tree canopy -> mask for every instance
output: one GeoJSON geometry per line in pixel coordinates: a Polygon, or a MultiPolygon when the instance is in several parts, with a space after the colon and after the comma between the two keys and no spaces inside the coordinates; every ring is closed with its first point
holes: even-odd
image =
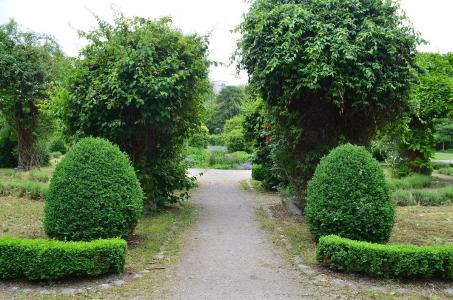
{"type": "Polygon", "coordinates": [[[261,95],[275,124],[272,130],[273,134],[274,158],[287,175],[299,195],[303,195],[305,187],[321,157],[330,149],[346,141],[358,144],[366,144],[379,127],[398,118],[408,105],[409,86],[414,77],[415,53],[418,38],[397,5],[391,1],[371,0],[344,1],[339,0],[255,0],[238,29],[242,36],[238,43],[239,66],[247,69],[251,83],[261,95]]]}
{"type": "Polygon", "coordinates": [[[226,121],[239,114],[243,102],[245,97],[244,88],[237,86],[226,86],[215,96],[213,104],[212,103],[210,107],[212,111],[209,115],[211,116],[207,121],[207,125],[211,132],[221,131],[226,121]]]}
{"type": "Polygon", "coordinates": [[[453,53],[444,54],[428,53],[420,53],[417,57],[417,63],[419,67],[419,80],[412,85],[410,96],[410,108],[407,115],[407,124],[403,129],[403,133],[400,139],[399,148],[401,159],[398,168],[401,168],[400,173],[404,174],[408,172],[413,172],[430,174],[432,170],[430,161],[435,151],[435,132],[436,120],[453,116],[453,53]]]}
{"type": "Polygon", "coordinates": [[[40,121],[38,105],[49,96],[50,88],[58,73],[58,62],[63,56],[59,47],[52,37],[32,32],[22,31],[13,19],[5,25],[0,26],[0,109],[8,123],[15,132],[18,143],[18,154],[19,158],[18,165],[26,169],[39,164],[36,142],[36,130],[40,121]]]}
{"type": "Polygon", "coordinates": [[[194,34],[185,35],[179,30],[172,27],[171,20],[167,18],[152,20],[136,17],[129,20],[117,12],[113,25],[98,19],[98,29],[81,34],[88,40],[88,45],[81,50],[80,56],[67,80],[58,93],[63,109],[61,114],[66,126],[66,132],[80,136],[102,136],[119,145],[122,150],[128,153],[136,169],[149,202],[157,204],[176,200],[180,197],[172,192],[177,189],[184,191],[192,184],[187,177],[181,154],[184,139],[188,137],[190,129],[201,125],[200,114],[205,96],[209,93],[207,46],[206,38],[194,34]]]}

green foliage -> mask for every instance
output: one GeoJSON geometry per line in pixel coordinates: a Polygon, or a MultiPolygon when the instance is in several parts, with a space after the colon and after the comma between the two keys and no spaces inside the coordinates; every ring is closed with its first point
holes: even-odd
{"type": "Polygon", "coordinates": [[[436,149],[439,150],[445,151],[447,149],[453,149],[453,122],[451,119],[445,118],[446,119],[441,119],[436,123],[434,131],[435,132],[434,137],[434,138],[436,145],[436,149]]]}
{"type": "Polygon", "coordinates": [[[438,206],[453,203],[453,187],[451,186],[446,187],[434,190],[396,190],[392,195],[393,200],[396,206],[409,206],[413,205],[432,206],[438,206]]]}
{"type": "Polygon", "coordinates": [[[208,144],[210,145],[217,146],[221,146],[225,145],[225,141],[223,135],[221,134],[213,134],[208,136],[208,144]]]}
{"type": "Polygon", "coordinates": [[[211,133],[219,133],[224,127],[225,122],[230,119],[239,114],[241,109],[242,104],[244,100],[244,90],[242,87],[232,86],[225,86],[219,93],[215,98],[212,108],[211,117],[206,121],[209,129],[211,133]]]}
{"type": "Polygon", "coordinates": [[[203,148],[207,148],[208,144],[209,131],[207,127],[205,125],[201,125],[203,126],[198,127],[195,131],[190,137],[188,142],[189,146],[203,148]]]}
{"type": "Polygon", "coordinates": [[[36,154],[40,152],[36,148],[37,136],[36,130],[40,121],[41,115],[38,109],[40,102],[47,98],[53,81],[58,77],[56,66],[63,55],[55,41],[50,37],[31,32],[22,31],[13,19],[5,25],[0,26],[0,70],[0,110],[3,114],[7,122],[15,132],[18,144],[18,165],[27,169],[45,162],[45,158],[36,154]]]}
{"type": "Polygon", "coordinates": [[[394,209],[389,190],[386,184],[383,171],[379,164],[365,148],[349,144],[345,144],[336,148],[323,158],[316,169],[313,179],[309,182],[307,192],[307,205],[305,209],[305,218],[311,232],[317,240],[323,235],[335,234],[352,239],[376,242],[387,242],[394,224],[394,209]]]}
{"type": "Polygon", "coordinates": [[[433,162],[432,165],[433,165],[433,169],[436,170],[447,168],[453,167],[453,163],[441,162],[433,162]]]}
{"type": "Polygon", "coordinates": [[[389,187],[391,190],[402,189],[420,188],[424,188],[429,187],[432,183],[433,179],[431,176],[414,174],[407,177],[402,178],[398,179],[392,178],[387,179],[387,183],[389,187]]]}
{"type": "Polygon", "coordinates": [[[137,17],[129,20],[117,12],[113,25],[98,19],[98,28],[82,34],[89,42],[82,50],[73,70],[57,93],[53,107],[62,107],[61,115],[68,133],[83,136],[98,136],[106,138],[115,143],[129,155],[136,169],[147,198],[147,202],[152,206],[180,200],[188,196],[187,192],[193,185],[193,181],[187,177],[187,170],[183,162],[184,143],[193,128],[200,126],[203,101],[210,90],[208,78],[207,39],[194,34],[186,35],[173,27],[169,18],[154,20],[137,17]]]}
{"type": "Polygon", "coordinates": [[[65,154],[67,150],[65,143],[62,137],[61,136],[57,136],[53,138],[50,144],[49,149],[50,152],[60,152],[61,154],[65,154]]]}
{"type": "Polygon", "coordinates": [[[380,277],[405,278],[436,278],[453,279],[453,246],[449,245],[443,246],[423,246],[423,247],[408,245],[388,245],[376,244],[352,240],[333,235],[322,237],[319,241],[316,254],[317,261],[323,265],[328,267],[332,270],[344,272],[355,272],[380,277]]]}
{"type": "Polygon", "coordinates": [[[57,166],[51,180],[49,190],[46,196],[44,227],[46,234],[50,237],[62,240],[83,240],[87,241],[100,238],[125,237],[132,233],[143,211],[143,193],[133,168],[127,156],[120,151],[118,147],[107,141],[99,138],[85,138],[72,147],[65,157],[57,166]]]}
{"type": "Polygon", "coordinates": [[[223,130],[223,135],[225,139],[225,143],[227,147],[230,152],[242,151],[246,151],[249,149],[249,145],[246,142],[244,135],[243,129],[244,117],[241,115],[237,115],[226,121],[223,130]]]}
{"type": "Polygon", "coordinates": [[[96,277],[104,274],[113,273],[121,273],[124,269],[125,260],[127,249],[127,244],[125,240],[115,239],[99,240],[88,242],[68,242],[41,240],[33,240],[10,237],[0,237],[0,279],[20,279],[25,278],[30,280],[43,281],[54,281],[66,277],[96,277]]]}
{"type": "Polygon", "coordinates": [[[245,152],[241,151],[229,153],[225,150],[212,150],[189,147],[187,154],[187,162],[190,167],[201,168],[228,169],[244,168],[246,164],[250,163],[251,159],[251,155],[245,152]]]}
{"type": "Polygon", "coordinates": [[[247,146],[245,140],[244,135],[241,129],[235,129],[225,134],[226,145],[229,151],[231,152],[242,151],[246,151],[248,147],[247,146]]]}
{"type": "Polygon", "coordinates": [[[252,174],[251,174],[253,179],[255,180],[262,181],[265,179],[265,171],[263,167],[263,165],[259,164],[253,164],[252,169],[252,174]]]}
{"type": "Polygon", "coordinates": [[[11,168],[17,166],[17,153],[16,155],[17,147],[17,141],[12,129],[8,126],[5,126],[0,129],[0,168],[11,168]]]}
{"type": "Polygon", "coordinates": [[[411,109],[408,118],[407,125],[400,138],[399,152],[402,159],[400,163],[400,168],[404,167],[408,168],[413,172],[424,174],[431,174],[432,168],[430,161],[434,154],[435,150],[435,127],[437,118],[444,118],[453,115],[453,53],[444,54],[426,53],[420,53],[417,57],[417,63],[421,68],[419,72],[419,82],[412,86],[410,95],[411,105],[411,109]]]}
{"type": "Polygon", "coordinates": [[[393,1],[369,0],[348,1],[338,0],[255,0],[238,29],[242,36],[238,43],[239,66],[247,70],[251,82],[262,97],[272,121],[272,139],[274,160],[299,196],[303,196],[305,188],[322,156],[337,145],[347,141],[357,144],[367,145],[377,129],[399,118],[408,105],[407,98],[410,83],[414,76],[415,52],[418,39],[393,1]]]}

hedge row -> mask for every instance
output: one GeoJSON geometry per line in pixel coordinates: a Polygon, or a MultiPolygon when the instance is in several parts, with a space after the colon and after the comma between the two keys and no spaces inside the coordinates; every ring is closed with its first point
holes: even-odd
{"type": "Polygon", "coordinates": [[[34,240],[11,237],[2,237],[0,240],[0,279],[7,279],[26,278],[32,280],[47,281],[51,281],[65,277],[93,277],[108,273],[119,273],[123,271],[127,249],[126,241],[119,239],[113,239],[97,240],[90,242],[66,242],[51,240],[34,240]]]}
{"type": "Polygon", "coordinates": [[[453,246],[448,245],[442,246],[426,246],[422,247],[409,245],[399,245],[377,244],[352,240],[333,235],[329,235],[320,238],[317,250],[316,257],[317,261],[333,270],[348,272],[356,272],[381,277],[418,278],[442,278],[453,279],[453,246]]]}

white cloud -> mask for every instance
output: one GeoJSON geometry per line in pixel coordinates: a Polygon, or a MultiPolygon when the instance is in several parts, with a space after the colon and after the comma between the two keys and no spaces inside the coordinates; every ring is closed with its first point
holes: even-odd
{"type": "MultiPolygon", "coordinates": [[[[0,0],[0,23],[5,23],[10,18],[15,18],[22,26],[39,32],[53,34],[68,55],[76,56],[79,48],[83,45],[83,41],[78,39],[76,29],[86,30],[95,26],[95,21],[91,13],[92,12],[105,19],[111,19],[112,13],[110,7],[113,3],[123,11],[126,16],[140,16],[154,18],[165,16],[172,16],[175,26],[179,27],[186,33],[197,32],[201,34],[211,33],[210,46],[210,58],[227,64],[235,48],[235,41],[238,37],[230,31],[241,22],[242,16],[248,9],[248,4],[241,0],[139,0],[0,0]]],[[[449,17],[453,9],[453,0],[402,0],[401,5],[408,15],[416,28],[426,40],[431,41],[430,45],[419,47],[424,51],[437,51],[444,52],[453,51],[453,41],[451,31],[453,27],[453,18],[449,17]]],[[[235,66],[226,66],[211,68],[210,77],[214,80],[224,80],[231,84],[240,84],[246,82],[247,77],[243,71],[240,77],[235,76],[235,66]]]]}

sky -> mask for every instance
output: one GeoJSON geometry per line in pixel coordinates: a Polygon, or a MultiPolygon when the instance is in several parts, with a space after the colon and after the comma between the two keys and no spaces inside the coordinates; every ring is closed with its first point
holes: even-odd
{"type": "MultiPolygon", "coordinates": [[[[53,35],[62,47],[66,55],[77,56],[79,50],[85,43],[77,37],[77,30],[89,30],[96,25],[92,12],[106,20],[112,20],[112,5],[120,9],[127,17],[138,16],[153,18],[172,16],[174,26],[181,28],[184,33],[192,33],[196,32],[203,35],[210,34],[210,40],[209,55],[211,60],[222,62],[223,66],[211,67],[209,79],[223,81],[232,86],[247,83],[246,71],[237,74],[235,66],[230,64],[230,58],[235,49],[235,44],[239,34],[231,31],[241,22],[243,14],[247,12],[249,5],[243,0],[0,0],[0,24],[6,23],[10,18],[14,18],[24,29],[29,29],[34,31],[53,35]]],[[[444,52],[453,52],[453,19],[450,15],[453,11],[453,0],[401,0],[401,6],[421,36],[431,44],[419,46],[419,51],[444,52]]]]}

